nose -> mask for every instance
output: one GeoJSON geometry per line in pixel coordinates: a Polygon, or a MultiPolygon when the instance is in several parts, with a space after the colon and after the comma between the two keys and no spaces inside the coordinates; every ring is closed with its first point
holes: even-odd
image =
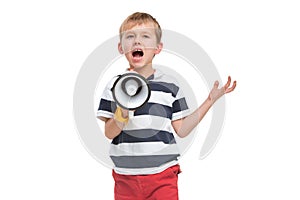
{"type": "Polygon", "coordinates": [[[135,45],[140,45],[141,43],[140,37],[138,36],[136,36],[134,42],[135,45]]]}

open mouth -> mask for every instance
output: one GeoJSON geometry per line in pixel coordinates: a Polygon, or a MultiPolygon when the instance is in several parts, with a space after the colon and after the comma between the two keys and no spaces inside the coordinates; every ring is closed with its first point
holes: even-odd
{"type": "Polygon", "coordinates": [[[136,49],[138,50],[134,50],[132,53],[132,56],[135,58],[143,57],[144,54],[142,50],[140,49],[136,49]]]}

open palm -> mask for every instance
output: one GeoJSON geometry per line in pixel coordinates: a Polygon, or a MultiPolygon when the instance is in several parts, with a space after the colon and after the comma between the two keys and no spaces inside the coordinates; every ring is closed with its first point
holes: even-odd
{"type": "Polygon", "coordinates": [[[222,87],[221,88],[217,88],[219,87],[219,82],[217,81],[215,81],[214,85],[211,91],[210,90],[209,99],[213,102],[217,101],[220,97],[227,93],[229,93],[233,91],[235,89],[236,85],[236,81],[234,81],[231,87],[229,87],[231,84],[231,78],[229,75],[227,83],[222,87]]]}

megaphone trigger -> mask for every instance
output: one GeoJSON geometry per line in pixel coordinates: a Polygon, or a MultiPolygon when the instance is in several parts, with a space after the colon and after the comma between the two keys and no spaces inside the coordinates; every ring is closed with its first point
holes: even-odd
{"type": "Polygon", "coordinates": [[[123,116],[122,111],[120,107],[117,107],[117,108],[114,115],[115,120],[119,121],[119,122],[127,124],[129,120],[129,116],[128,115],[125,119],[123,116]]]}

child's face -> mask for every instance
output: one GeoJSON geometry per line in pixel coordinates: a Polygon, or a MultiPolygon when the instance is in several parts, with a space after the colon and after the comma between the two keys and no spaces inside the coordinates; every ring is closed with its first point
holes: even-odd
{"type": "Polygon", "coordinates": [[[146,24],[136,25],[131,28],[132,29],[127,30],[123,33],[121,41],[119,44],[119,49],[120,53],[124,53],[126,57],[129,62],[131,68],[136,68],[134,69],[141,68],[147,66],[151,66],[153,57],[161,51],[162,47],[162,43],[158,43],[155,30],[155,26],[151,23],[146,24]]]}

